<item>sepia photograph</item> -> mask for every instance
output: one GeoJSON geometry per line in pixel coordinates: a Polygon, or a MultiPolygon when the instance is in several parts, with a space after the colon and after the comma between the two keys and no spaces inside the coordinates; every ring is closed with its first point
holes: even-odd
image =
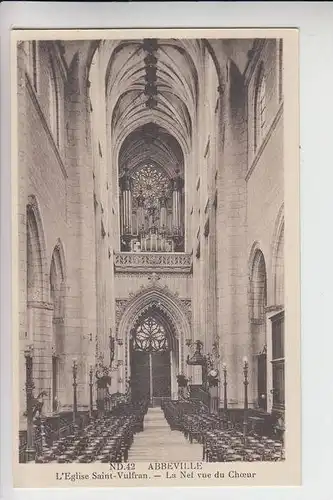
{"type": "Polygon", "coordinates": [[[288,91],[285,56],[288,49],[287,30],[265,30],[226,32],[186,34],[180,31],[116,31],[77,34],[17,32],[14,39],[16,86],[14,92],[17,176],[15,214],[17,272],[14,347],[16,446],[14,463],[19,464],[18,484],[40,487],[48,474],[53,486],[78,486],[89,480],[93,486],[143,484],[156,485],[155,478],[174,479],[189,486],[209,470],[216,483],[253,478],[264,462],[291,469],[298,483],[298,463],[287,462],[294,452],[298,457],[298,435],[299,359],[298,330],[287,320],[298,308],[287,304],[286,297],[298,304],[297,286],[287,289],[286,269],[287,249],[298,251],[297,226],[288,228],[292,238],[285,246],[285,219],[297,220],[297,188],[288,187],[295,204],[286,206],[286,169],[295,181],[299,166],[286,158],[286,135],[297,155],[298,145],[286,131],[288,105],[297,95],[284,99],[288,91]],[[297,388],[287,392],[293,378],[297,388]]]}

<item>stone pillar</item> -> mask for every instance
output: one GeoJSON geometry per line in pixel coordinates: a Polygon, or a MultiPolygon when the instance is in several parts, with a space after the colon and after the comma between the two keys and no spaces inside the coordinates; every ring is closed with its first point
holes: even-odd
{"type": "Polygon", "coordinates": [[[177,375],[176,356],[174,351],[170,351],[170,364],[171,384],[171,398],[174,399],[178,399],[178,386],[176,377],[177,375]]]}
{"type": "Polygon", "coordinates": [[[242,407],[244,402],[242,378],[242,359],[245,354],[249,357],[251,347],[248,322],[248,313],[247,294],[248,280],[246,246],[246,183],[245,179],[247,164],[246,91],[242,76],[233,62],[229,61],[226,68],[224,84],[220,88],[220,152],[221,164],[219,170],[217,182],[218,190],[216,225],[218,229],[217,234],[217,296],[218,326],[220,338],[221,361],[226,363],[228,370],[228,403],[230,407],[242,407]]]}
{"type": "Polygon", "coordinates": [[[88,94],[88,81],[86,75],[86,47],[81,44],[81,48],[74,56],[70,68],[65,91],[66,148],[66,160],[68,171],[68,195],[67,208],[70,243],[67,247],[67,279],[65,351],[66,355],[66,377],[68,381],[68,385],[65,395],[64,406],[72,408],[72,368],[73,358],[77,358],[78,369],[77,376],[77,395],[78,409],[89,408],[89,364],[94,361],[94,345],[89,334],[96,334],[96,263],[94,201],[94,191],[92,159],[88,94]]]}
{"type": "Polygon", "coordinates": [[[27,311],[33,318],[33,322],[30,326],[30,331],[29,336],[32,340],[34,356],[33,373],[33,379],[35,386],[35,397],[41,392],[45,391],[46,395],[43,399],[43,414],[48,415],[52,414],[52,319],[53,307],[51,303],[40,301],[35,301],[27,303],[27,311]]]}

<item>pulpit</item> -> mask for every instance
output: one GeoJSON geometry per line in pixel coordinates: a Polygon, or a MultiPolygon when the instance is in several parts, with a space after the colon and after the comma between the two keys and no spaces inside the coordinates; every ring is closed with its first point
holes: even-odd
{"type": "Polygon", "coordinates": [[[206,405],[209,406],[209,400],[210,396],[208,391],[206,389],[206,385],[205,381],[207,376],[207,372],[206,359],[201,352],[203,344],[199,339],[194,343],[195,347],[195,351],[191,358],[189,355],[187,358],[187,364],[192,367],[192,377],[190,389],[192,399],[197,399],[201,401],[206,405]]]}

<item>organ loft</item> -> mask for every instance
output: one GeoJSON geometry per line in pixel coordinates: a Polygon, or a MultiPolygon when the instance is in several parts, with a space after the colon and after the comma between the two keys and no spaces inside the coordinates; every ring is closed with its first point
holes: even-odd
{"type": "Polygon", "coordinates": [[[150,252],[184,252],[183,197],[183,180],[177,167],[171,174],[158,167],[151,164],[141,166],[131,175],[126,166],[120,177],[120,183],[121,229],[121,251],[150,252]]]}

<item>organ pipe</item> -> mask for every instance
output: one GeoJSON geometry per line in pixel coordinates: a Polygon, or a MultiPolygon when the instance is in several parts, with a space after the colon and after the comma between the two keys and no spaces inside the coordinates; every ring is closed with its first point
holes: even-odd
{"type": "Polygon", "coordinates": [[[165,186],[165,190],[159,191],[162,181],[156,186],[156,178],[151,182],[150,178],[143,178],[143,186],[147,192],[140,189],[139,194],[136,189],[136,179],[131,177],[128,168],[124,168],[123,175],[119,178],[122,245],[122,251],[148,251],[153,252],[164,251],[169,252],[180,251],[183,247],[182,201],[184,181],[179,174],[179,170],[176,170],[176,174],[171,181],[171,184],[165,186]],[[172,203],[172,212],[169,216],[169,199],[172,203]],[[154,199],[154,194],[158,196],[158,200],[154,199]],[[153,186],[156,192],[151,192],[153,186]],[[170,215],[172,228],[170,228],[170,215]],[[133,215],[133,207],[135,215],[133,215]]]}
{"type": "Polygon", "coordinates": [[[160,229],[163,231],[165,231],[167,227],[167,199],[165,195],[163,195],[160,199],[160,229]]]}
{"type": "Polygon", "coordinates": [[[180,234],[181,230],[181,194],[183,185],[183,181],[179,174],[179,170],[177,170],[175,178],[173,179],[172,188],[173,186],[172,195],[172,222],[173,230],[176,234],[180,234]]]}
{"type": "Polygon", "coordinates": [[[128,172],[128,168],[124,168],[124,173],[120,180],[120,185],[122,193],[122,201],[123,223],[123,234],[132,234],[132,206],[131,179],[128,172]]]}
{"type": "Polygon", "coordinates": [[[141,191],[139,196],[137,199],[137,207],[138,205],[137,212],[137,231],[138,235],[142,230],[143,232],[145,224],[144,203],[144,199],[141,191]]]}

